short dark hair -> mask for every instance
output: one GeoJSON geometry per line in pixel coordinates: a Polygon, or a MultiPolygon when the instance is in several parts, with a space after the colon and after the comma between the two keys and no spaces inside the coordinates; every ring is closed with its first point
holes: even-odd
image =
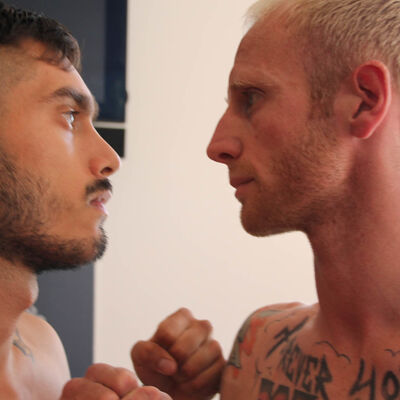
{"type": "Polygon", "coordinates": [[[42,43],[53,53],[55,57],[54,61],[59,62],[66,58],[78,70],[80,70],[81,62],[80,48],[76,40],[65,26],[51,18],[48,17],[41,13],[37,13],[33,11],[11,7],[0,1],[0,46],[18,46],[23,39],[32,39],[42,43]]]}

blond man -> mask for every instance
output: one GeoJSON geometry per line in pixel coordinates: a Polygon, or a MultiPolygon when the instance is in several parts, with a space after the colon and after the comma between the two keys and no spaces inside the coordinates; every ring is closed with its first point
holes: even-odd
{"type": "MultiPolygon", "coordinates": [[[[393,0],[260,0],[248,11],[252,26],[240,44],[229,80],[227,109],[220,121],[207,150],[210,159],[228,166],[231,185],[236,189],[235,195],[242,205],[241,220],[245,230],[256,237],[297,230],[306,233],[313,250],[318,303],[313,305],[296,303],[272,305],[259,309],[242,326],[223,374],[220,387],[221,399],[270,400],[383,400],[400,398],[400,291],[400,221],[400,2],[393,0]]],[[[160,354],[176,359],[155,339],[136,345],[133,354],[134,361],[150,378],[151,364],[160,354]]],[[[176,317],[166,319],[162,326],[176,332],[175,353],[181,337],[176,317]]],[[[200,399],[193,390],[180,398],[200,399]]],[[[186,317],[180,312],[180,321],[186,317]]]]}

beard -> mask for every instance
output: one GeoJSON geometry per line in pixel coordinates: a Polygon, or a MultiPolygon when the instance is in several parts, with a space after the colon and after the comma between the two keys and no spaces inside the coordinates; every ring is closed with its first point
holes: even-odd
{"type": "MultiPolygon", "coordinates": [[[[347,163],[341,158],[338,150],[339,146],[329,121],[314,116],[307,124],[304,131],[299,133],[298,140],[272,157],[266,168],[270,170],[269,179],[263,180],[255,173],[255,186],[251,197],[244,199],[241,211],[241,221],[244,228],[250,234],[260,237],[298,230],[306,233],[315,226],[323,223],[328,215],[332,216],[340,198],[344,187],[343,182],[347,163]]],[[[248,176],[253,176],[250,171],[248,176]]]]}
{"type": "MultiPolygon", "coordinates": [[[[52,221],[55,221],[59,212],[64,210],[65,203],[62,199],[50,194],[49,185],[43,178],[35,177],[17,168],[16,164],[0,148],[0,257],[14,263],[19,262],[38,274],[45,271],[54,270],[64,270],[73,269],[99,259],[103,254],[106,248],[107,240],[104,230],[101,226],[99,237],[79,239],[67,239],[54,235],[46,234],[46,227],[51,226],[52,221]]],[[[111,183],[106,179],[97,182],[86,188],[86,196],[101,189],[111,190],[111,183]]]]}

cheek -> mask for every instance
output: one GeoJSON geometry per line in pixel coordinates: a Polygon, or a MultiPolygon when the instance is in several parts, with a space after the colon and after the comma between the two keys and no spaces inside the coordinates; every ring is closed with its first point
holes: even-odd
{"type": "Polygon", "coordinates": [[[276,149],[289,146],[293,143],[299,140],[299,138],[305,129],[306,121],[300,121],[297,117],[295,113],[291,114],[287,112],[283,113],[281,109],[276,107],[265,112],[261,112],[255,115],[251,121],[254,140],[261,146],[276,149]]]}
{"type": "Polygon", "coordinates": [[[266,122],[264,121],[255,121],[254,126],[255,128],[252,135],[248,141],[248,150],[252,157],[251,161],[253,165],[257,170],[260,175],[268,176],[270,181],[274,176],[290,169],[293,164],[293,160],[297,155],[298,150],[295,144],[296,139],[295,130],[275,120],[266,122]]]}

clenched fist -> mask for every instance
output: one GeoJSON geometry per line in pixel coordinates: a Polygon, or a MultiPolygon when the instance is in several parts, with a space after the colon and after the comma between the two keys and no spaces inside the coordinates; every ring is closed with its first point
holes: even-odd
{"type": "Polygon", "coordinates": [[[132,360],[137,374],[144,384],[154,386],[167,393],[175,400],[206,400],[211,398],[218,392],[222,373],[225,363],[219,343],[211,338],[212,327],[208,321],[195,319],[189,310],[182,308],[164,320],[159,326],[156,332],[150,340],[137,342],[131,350],[132,360]]]}
{"type": "Polygon", "coordinates": [[[64,387],[60,400],[171,400],[171,398],[166,394],[153,387],[140,387],[133,372],[123,368],[116,368],[106,364],[95,364],[90,366],[83,378],[75,378],[70,380],[64,387]]]}

